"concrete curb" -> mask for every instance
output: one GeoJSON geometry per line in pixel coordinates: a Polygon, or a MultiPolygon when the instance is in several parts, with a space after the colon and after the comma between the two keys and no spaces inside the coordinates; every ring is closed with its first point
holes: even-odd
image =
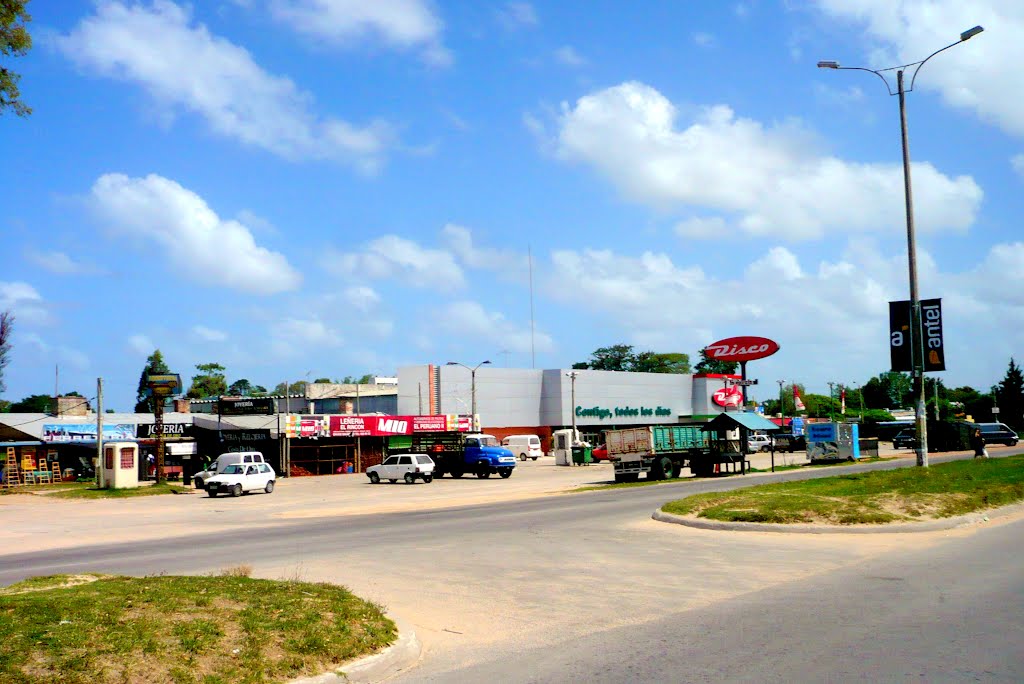
{"type": "Polygon", "coordinates": [[[382,651],[346,664],[334,672],[293,680],[288,684],[367,684],[384,680],[411,666],[419,660],[422,648],[420,641],[409,625],[392,615],[387,616],[397,624],[399,632],[397,640],[391,645],[382,651]]]}
{"type": "Polygon", "coordinates": [[[830,525],[780,524],[716,521],[676,515],[657,510],[651,515],[654,520],[708,530],[773,532],[813,534],[865,534],[927,532],[952,529],[986,522],[993,518],[1024,512],[1024,504],[1014,504],[1005,507],[937,520],[923,522],[880,525],[830,525]]]}

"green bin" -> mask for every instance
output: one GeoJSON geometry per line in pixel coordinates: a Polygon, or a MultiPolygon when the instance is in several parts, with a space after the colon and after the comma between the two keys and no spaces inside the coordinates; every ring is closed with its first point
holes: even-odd
{"type": "Polygon", "coordinates": [[[572,459],[574,465],[581,465],[593,462],[592,447],[576,446],[572,446],[572,459]]]}

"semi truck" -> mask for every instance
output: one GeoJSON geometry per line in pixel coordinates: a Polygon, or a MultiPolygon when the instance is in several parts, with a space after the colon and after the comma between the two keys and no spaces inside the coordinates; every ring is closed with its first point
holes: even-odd
{"type": "Polygon", "coordinates": [[[516,459],[511,451],[501,446],[494,437],[489,435],[447,432],[443,433],[417,433],[410,436],[392,437],[388,439],[387,454],[406,453],[428,453],[435,462],[433,478],[440,478],[447,474],[456,479],[466,474],[474,474],[479,478],[489,478],[493,473],[503,478],[510,478],[516,465],[516,459]]]}
{"type": "Polygon", "coordinates": [[[724,463],[733,463],[746,458],[739,452],[734,456],[724,451],[721,444],[699,425],[669,425],[632,428],[604,431],[609,460],[613,463],[615,482],[635,482],[642,473],[649,480],[664,480],[678,477],[682,468],[688,467],[693,475],[706,476],[715,472],[715,466],[724,463]]]}

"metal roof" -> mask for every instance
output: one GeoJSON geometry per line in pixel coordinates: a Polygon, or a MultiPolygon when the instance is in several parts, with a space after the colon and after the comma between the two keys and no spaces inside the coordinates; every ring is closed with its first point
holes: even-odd
{"type": "Polygon", "coordinates": [[[750,412],[724,412],[709,422],[707,426],[707,430],[715,430],[723,428],[730,429],[740,426],[750,430],[779,431],[780,427],[759,414],[750,412]]]}

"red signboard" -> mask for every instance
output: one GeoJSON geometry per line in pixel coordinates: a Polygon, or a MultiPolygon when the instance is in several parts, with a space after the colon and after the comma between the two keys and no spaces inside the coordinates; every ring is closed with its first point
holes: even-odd
{"type": "Polygon", "coordinates": [[[468,417],[449,415],[405,416],[366,416],[332,415],[328,417],[328,433],[330,437],[349,436],[384,436],[409,435],[415,432],[428,432],[467,431],[469,427],[468,417]]]}
{"type": "Polygon", "coordinates": [[[709,358],[727,362],[737,362],[754,360],[767,357],[777,352],[781,348],[777,343],[767,338],[752,336],[738,336],[724,339],[708,345],[705,350],[709,358]]]}
{"type": "Polygon", "coordinates": [[[743,398],[741,388],[732,385],[731,387],[723,388],[717,390],[713,393],[712,398],[717,405],[725,407],[734,406],[741,406],[743,398]]]}

